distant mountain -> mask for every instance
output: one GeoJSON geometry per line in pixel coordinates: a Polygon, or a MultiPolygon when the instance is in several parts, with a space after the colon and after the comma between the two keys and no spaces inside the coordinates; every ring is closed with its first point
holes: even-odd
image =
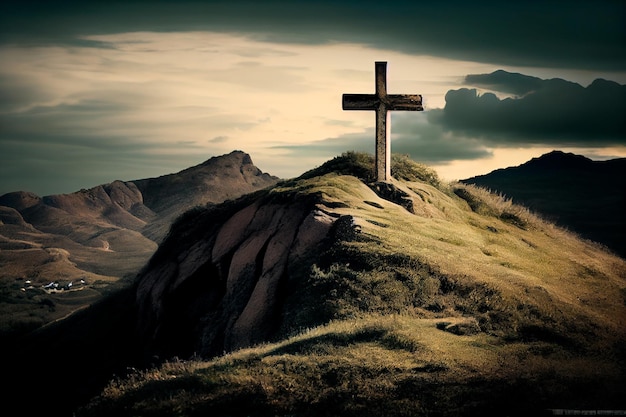
{"type": "Polygon", "coordinates": [[[477,185],[505,195],[517,203],[525,206],[559,225],[578,233],[583,237],[603,244],[621,256],[626,258],[626,158],[622,158],[605,161],[593,161],[583,156],[559,151],[553,151],[518,166],[496,170],[488,174],[465,179],[462,183],[477,185]]]}
{"type": "Polygon", "coordinates": [[[210,415],[214,416],[279,415],[316,416],[463,416],[540,415],[552,409],[624,409],[626,321],[626,261],[486,191],[465,184],[442,184],[432,171],[405,158],[393,156],[391,182],[373,184],[366,179],[373,165],[373,157],[349,152],[297,178],[225,203],[192,209],[179,218],[134,283],[65,320],[28,335],[6,351],[18,369],[4,376],[10,383],[5,407],[17,406],[26,415],[123,416],[210,415]],[[119,377],[103,389],[113,374],[119,377]],[[45,397],[48,402],[27,401],[45,397]]]}
{"type": "Polygon", "coordinates": [[[142,232],[147,236],[156,241],[160,241],[166,234],[172,221],[177,217],[192,207],[220,203],[263,188],[275,185],[279,178],[263,172],[253,164],[251,157],[246,153],[239,151],[235,151],[227,155],[212,158],[201,164],[184,170],[177,173],[154,178],[133,181],[143,196],[145,205],[158,214],[158,218],[145,227],[142,232]]]}
{"type": "Polygon", "coordinates": [[[68,194],[39,197],[32,193],[17,191],[0,196],[0,285],[4,291],[4,298],[0,298],[0,310],[12,320],[0,322],[0,334],[17,329],[25,331],[62,317],[94,301],[113,283],[125,276],[133,276],[146,263],[168,231],[174,219],[192,207],[219,203],[275,184],[278,179],[259,170],[253,163],[249,155],[239,150],[229,154],[212,158],[201,164],[176,173],[154,178],[131,181],[117,181],[68,194]],[[53,290],[72,284],[73,295],[53,290]],[[56,282],[57,286],[43,292],[41,286],[56,282]],[[43,302],[49,308],[41,309],[43,302]]]}

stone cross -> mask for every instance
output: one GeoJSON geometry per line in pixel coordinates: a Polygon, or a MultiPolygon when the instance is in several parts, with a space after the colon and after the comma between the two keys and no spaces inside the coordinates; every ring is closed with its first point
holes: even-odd
{"type": "Polygon", "coordinates": [[[387,94],[386,83],[386,76],[387,62],[375,62],[375,94],[343,94],[342,103],[343,110],[374,110],[376,113],[376,140],[375,163],[375,172],[377,181],[389,181],[391,178],[391,147],[390,137],[391,123],[389,111],[394,110],[417,111],[422,111],[422,95],[407,95],[387,94]]]}

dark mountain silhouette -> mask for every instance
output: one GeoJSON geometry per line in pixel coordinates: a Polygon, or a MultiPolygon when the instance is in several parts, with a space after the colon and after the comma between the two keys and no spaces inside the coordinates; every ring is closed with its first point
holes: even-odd
{"type": "Polygon", "coordinates": [[[68,194],[41,197],[27,192],[14,192],[0,196],[0,284],[5,290],[6,298],[0,300],[0,306],[7,314],[12,314],[11,321],[0,323],[0,333],[15,331],[23,332],[64,316],[91,303],[121,278],[134,276],[154,252],[176,217],[193,207],[219,203],[275,184],[278,179],[261,171],[254,166],[249,155],[239,150],[229,154],[212,158],[201,164],[176,173],[154,178],[131,181],[117,181],[68,194]],[[52,282],[59,283],[59,288],[80,282],[72,288],[83,291],[71,295],[45,292],[40,287],[52,282]],[[41,309],[44,302],[49,308],[41,309]]]}
{"type": "Polygon", "coordinates": [[[470,178],[460,181],[467,184],[474,184],[504,195],[538,213],[550,220],[579,234],[583,237],[603,244],[621,256],[626,258],[626,158],[615,159],[606,161],[593,161],[583,156],[559,151],[553,151],[518,166],[496,170],[488,174],[470,178]]]}
{"type": "Polygon", "coordinates": [[[623,409],[624,369],[626,261],[486,191],[462,184],[441,184],[432,170],[394,156],[392,183],[371,183],[361,174],[374,164],[371,155],[347,154],[299,177],[218,205],[195,208],[181,215],[133,284],[116,291],[93,306],[17,340],[7,349],[13,364],[7,406],[19,404],[19,410],[81,416],[182,415],[244,416],[249,415],[427,415],[456,416],[536,415],[550,408],[623,409]],[[106,380],[130,373],[130,379],[116,382],[103,391],[106,380]],[[47,403],[27,402],[27,398],[51,398],[47,403]]]}

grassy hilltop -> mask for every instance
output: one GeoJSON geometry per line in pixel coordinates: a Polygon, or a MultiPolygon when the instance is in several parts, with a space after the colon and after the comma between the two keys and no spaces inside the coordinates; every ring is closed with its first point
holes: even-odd
{"type": "MultiPolygon", "coordinates": [[[[315,198],[317,210],[335,220],[333,233],[320,252],[307,254],[297,265],[289,265],[289,285],[281,290],[283,307],[278,330],[269,342],[210,358],[172,359],[154,368],[137,371],[111,381],[98,397],[76,411],[76,416],[199,416],[406,416],[517,415],[555,408],[624,409],[626,320],[626,262],[589,241],[585,241],[498,196],[469,185],[441,183],[434,172],[403,157],[394,156],[392,186],[370,183],[371,156],[349,152],[300,177],[226,205],[240,208],[255,199],[292,204],[300,199],[315,198]]],[[[194,223],[223,216],[224,207],[193,211],[181,217],[173,227],[169,238],[194,223]]]]}

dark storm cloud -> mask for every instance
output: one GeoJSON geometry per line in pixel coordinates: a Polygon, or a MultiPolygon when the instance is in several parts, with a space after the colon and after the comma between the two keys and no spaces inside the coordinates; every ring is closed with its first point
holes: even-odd
{"type": "Polygon", "coordinates": [[[93,131],[84,133],[51,131],[43,133],[32,134],[27,130],[8,127],[9,132],[3,134],[0,143],[2,151],[2,162],[0,166],[0,194],[19,190],[30,191],[40,195],[74,192],[78,189],[111,182],[115,180],[131,180],[158,176],[166,173],[175,172],[189,165],[190,160],[199,163],[203,155],[198,152],[196,144],[178,142],[157,144],[130,140],[126,138],[111,136],[99,131],[93,131]]]}
{"type": "Polygon", "coordinates": [[[509,93],[519,96],[540,89],[544,81],[539,78],[516,73],[510,73],[501,69],[490,74],[470,74],[465,77],[465,83],[471,85],[483,87],[500,92],[509,93]]]}
{"type": "Polygon", "coordinates": [[[424,122],[422,118],[427,118],[429,111],[417,116],[413,114],[400,112],[392,115],[392,151],[396,153],[407,154],[413,159],[424,163],[443,164],[454,160],[472,160],[492,156],[492,152],[486,148],[480,140],[460,134],[452,135],[446,132],[438,125],[424,122]]]}
{"type": "Polygon", "coordinates": [[[444,2],[426,1],[330,0],[306,2],[300,1],[269,1],[257,2],[240,0],[220,1],[143,1],[121,0],[77,2],[67,1],[23,1],[4,2],[0,9],[0,41],[7,43],[71,43],[86,42],[79,36],[134,31],[164,31],[201,30],[249,33],[266,40],[291,43],[319,44],[337,41],[354,42],[392,50],[507,65],[618,70],[626,70],[626,44],[625,5],[623,1],[543,1],[539,2],[451,1],[444,2]]]}
{"type": "MultiPolygon", "coordinates": [[[[440,125],[427,123],[425,114],[399,113],[392,113],[392,132],[391,139],[392,153],[407,154],[414,160],[424,163],[442,164],[455,160],[469,160],[487,157],[493,154],[478,140],[460,135],[453,136],[445,132],[440,125]]],[[[295,154],[324,158],[328,159],[347,151],[358,151],[373,154],[375,150],[375,133],[373,128],[363,132],[346,134],[337,137],[300,145],[294,145],[276,146],[277,149],[289,150],[295,154]]]]}
{"type": "Polygon", "coordinates": [[[53,95],[42,92],[38,85],[34,85],[26,80],[19,77],[0,74],[0,113],[7,111],[11,111],[29,105],[34,101],[41,100],[51,99],[53,95]]]}
{"type": "Polygon", "coordinates": [[[498,91],[520,94],[519,97],[500,99],[492,93],[479,94],[476,89],[451,90],[446,95],[446,104],[443,110],[429,111],[429,121],[451,131],[481,138],[492,144],[548,144],[591,147],[626,144],[626,86],[610,81],[597,79],[586,88],[578,84],[558,79],[543,80],[518,74],[498,71],[492,74],[474,75],[467,77],[466,81],[498,91]]]}
{"type": "MultiPolygon", "coordinates": [[[[197,152],[190,152],[186,154],[171,152],[151,152],[158,149],[148,146],[128,146],[121,152],[113,146],[121,145],[120,141],[109,137],[92,137],[94,143],[106,144],[110,143],[112,147],[100,146],[87,146],[83,143],[68,141],[64,143],[51,143],[44,140],[35,141],[22,138],[1,141],[2,159],[0,166],[0,195],[17,190],[33,192],[41,196],[50,194],[69,193],[84,188],[112,182],[116,180],[131,180],[159,176],[165,173],[176,172],[189,164],[190,156],[199,163],[197,152]]],[[[182,147],[178,144],[177,151],[182,147]]]]}

